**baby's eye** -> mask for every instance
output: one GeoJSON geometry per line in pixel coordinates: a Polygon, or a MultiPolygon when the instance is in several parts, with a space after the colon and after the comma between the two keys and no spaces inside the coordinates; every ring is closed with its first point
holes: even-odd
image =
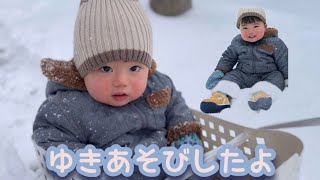
{"type": "Polygon", "coordinates": [[[134,66],[130,68],[130,70],[136,72],[140,70],[142,68],[138,66],[134,66]]]}
{"type": "Polygon", "coordinates": [[[112,68],[108,66],[104,66],[99,69],[103,72],[112,72],[112,68]]]}
{"type": "Polygon", "coordinates": [[[253,27],[255,28],[260,27],[257,25],[255,26],[253,27]]]}

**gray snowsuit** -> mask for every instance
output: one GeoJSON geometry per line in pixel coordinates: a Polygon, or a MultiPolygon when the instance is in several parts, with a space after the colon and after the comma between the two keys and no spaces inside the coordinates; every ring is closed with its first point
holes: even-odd
{"type": "Polygon", "coordinates": [[[232,41],[231,44],[223,54],[217,65],[216,70],[220,70],[225,74],[222,80],[226,80],[234,82],[239,85],[240,89],[246,88],[250,88],[256,83],[260,81],[266,81],[271,83],[278,87],[279,89],[283,90],[285,86],[284,80],[288,78],[288,49],[283,41],[278,37],[276,29],[268,28],[265,33],[264,38],[258,41],[253,43],[247,42],[242,39],[240,34],[235,37],[232,41]],[[235,69],[232,68],[236,65],[235,69]]]}
{"type": "Polygon", "coordinates": [[[47,98],[41,106],[36,117],[33,128],[33,138],[37,144],[45,149],[51,146],[57,146],[62,143],[68,146],[68,148],[75,151],[80,148],[84,148],[87,144],[91,144],[98,148],[104,149],[116,144],[133,148],[139,144],[147,145],[156,144],[160,148],[167,145],[168,141],[166,137],[168,130],[179,127],[181,129],[188,128],[188,121],[190,125],[194,123],[194,118],[181,95],[175,88],[170,78],[163,74],[157,72],[149,78],[146,90],[140,98],[122,107],[113,107],[96,101],[85,91],[74,90],[50,81],[48,82],[46,92],[47,98]],[[152,100],[147,101],[146,97],[154,97],[158,96],[163,99],[168,98],[168,102],[162,102],[152,105],[152,100]]]}

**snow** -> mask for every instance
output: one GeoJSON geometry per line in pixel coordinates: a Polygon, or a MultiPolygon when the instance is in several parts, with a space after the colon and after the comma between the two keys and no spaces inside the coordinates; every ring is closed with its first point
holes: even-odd
{"type": "MultiPolygon", "coordinates": [[[[320,40],[320,26],[317,22],[319,17],[318,9],[320,2],[313,0],[307,2],[286,0],[282,1],[255,1],[251,0],[231,1],[214,1],[210,0],[194,1],[192,10],[181,16],[175,17],[167,17],[158,15],[151,11],[147,0],[140,0],[151,20],[154,34],[154,57],[158,66],[158,70],[171,76],[176,86],[183,94],[189,106],[197,110],[202,99],[207,98],[211,92],[205,89],[205,82],[215,67],[222,53],[230,43],[233,37],[239,33],[235,25],[235,17],[239,7],[262,7],[266,10],[268,27],[276,27],[279,31],[279,35],[289,48],[289,86],[268,111],[253,112],[248,106],[249,89],[241,90],[239,98],[233,102],[231,109],[226,109],[214,116],[246,126],[252,127],[316,117],[320,117],[320,86],[319,82],[320,72],[316,54],[319,50],[317,45],[320,40]]],[[[37,161],[31,138],[33,120],[38,109],[45,98],[45,93],[46,78],[41,75],[40,64],[40,59],[47,57],[68,60],[72,58],[73,50],[73,27],[79,1],[51,0],[31,0],[27,1],[19,0],[1,1],[0,12],[0,111],[2,118],[0,136],[2,140],[0,144],[0,179],[37,179],[37,161]]],[[[306,128],[284,129],[300,138],[304,143],[304,148],[300,179],[317,180],[320,176],[318,172],[319,152],[320,145],[315,140],[319,134],[320,127],[310,127],[306,128]]]]}

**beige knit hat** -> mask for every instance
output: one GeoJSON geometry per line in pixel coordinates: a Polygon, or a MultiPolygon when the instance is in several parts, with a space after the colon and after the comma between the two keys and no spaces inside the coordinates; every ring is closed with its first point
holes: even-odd
{"type": "Polygon", "coordinates": [[[266,23],[266,16],[265,11],[261,8],[240,8],[237,15],[237,21],[236,25],[239,30],[241,20],[245,17],[250,16],[254,16],[259,18],[263,21],[262,22],[266,23]]]}
{"type": "Polygon", "coordinates": [[[143,10],[138,0],[81,0],[79,9],[75,25],[74,40],[74,59],[76,67],[82,77],[86,76],[89,72],[102,66],[109,62],[120,60],[141,62],[150,68],[152,64],[152,32],[150,23],[143,10]]]}

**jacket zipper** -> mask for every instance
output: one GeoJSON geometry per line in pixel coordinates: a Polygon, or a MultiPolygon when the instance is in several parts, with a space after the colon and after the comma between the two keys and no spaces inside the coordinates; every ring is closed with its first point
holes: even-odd
{"type": "Polygon", "coordinates": [[[257,59],[256,55],[255,55],[253,50],[254,48],[254,46],[252,46],[251,49],[253,57],[254,57],[252,65],[253,71],[253,73],[256,73],[256,66],[255,66],[257,59]]]}
{"type": "Polygon", "coordinates": [[[139,109],[140,108],[138,108],[134,105],[130,103],[129,102],[131,109],[132,107],[133,111],[136,111],[139,115],[141,118],[142,124],[142,128],[145,128],[147,124],[147,123],[146,119],[144,115],[139,109]]]}

